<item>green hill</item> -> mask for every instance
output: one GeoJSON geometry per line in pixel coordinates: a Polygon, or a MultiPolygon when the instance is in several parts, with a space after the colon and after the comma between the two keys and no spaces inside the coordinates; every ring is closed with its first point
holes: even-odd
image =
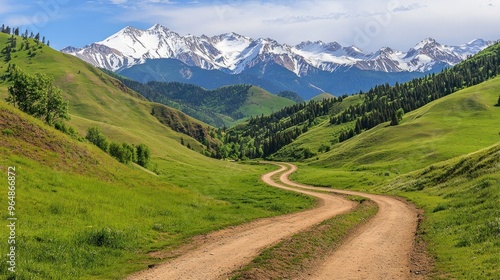
{"type": "MultiPolygon", "coordinates": [[[[207,147],[192,137],[178,132],[163,124],[152,113],[152,108],[160,108],[180,118],[185,127],[210,128],[180,112],[156,103],[152,103],[127,88],[119,81],[74,57],[62,54],[29,39],[29,49],[21,37],[17,37],[17,48],[11,53],[11,59],[5,62],[5,52],[0,57],[0,154],[0,165],[4,173],[10,165],[16,167],[16,207],[19,226],[16,233],[18,240],[17,253],[19,257],[16,270],[18,279],[62,279],[75,278],[116,279],[160,261],[147,253],[187,242],[191,236],[258,218],[296,211],[314,204],[310,199],[267,187],[258,178],[268,167],[257,165],[243,165],[210,159],[180,144],[181,138],[194,149],[201,151],[207,147]],[[144,143],[150,147],[152,154],[152,166],[160,175],[154,175],[133,164],[123,165],[91,144],[75,140],[12,107],[4,102],[9,84],[6,74],[9,64],[15,64],[28,73],[45,73],[54,78],[55,84],[62,89],[64,98],[69,100],[71,120],[67,123],[83,135],[90,126],[99,126],[111,141],[135,144],[144,143]]],[[[0,33],[0,49],[4,48],[10,36],[0,33]]],[[[0,271],[2,277],[8,275],[6,262],[1,262],[0,271]]],[[[8,205],[7,195],[0,197],[0,204],[8,205]]],[[[2,235],[7,236],[9,228],[3,226],[2,235]]],[[[7,242],[0,248],[7,253],[7,242]]]]}
{"type": "MultiPolygon", "coordinates": [[[[404,116],[402,122],[396,126],[383,123],[344,142],[331,145],[332,150],[320,153],[303,164],[293,179],[309,184],[339,188],[350,188],[372,192],[390,193],[408,198],[424,210],[425,219],[420,229],[436,264],[431,278],[444,279],[497,279],[500,275],[498,267],[500,253],[499,232],[500,203],[499,140],[498,121],[500,117],[500,107],[496,106],[500,90],[500,77],[493,79],[442,98],[404,116]]],[[[343,128],[325,123],[304,134],[295,143],[298,149],[310,143],[316,143],[308,147],[313,150],[324,139],[343,128]]]]}
{"type": "Polygon", "coordinates": [[[421,229],[425,233],[424,238],[428,242],[430,252],[436,259],[435,279],[500,279],[500,273],[500,218],[500,173],[498,167],[500,163],[500,145],[496,145],[471,154],[443,162],[431,165],[425,168],[398,178],[382,186],[377,190],[406,197],[413,201],[425,211],[425,219],[421,229]]]}
{"type": "Polygon", "coordinates": [[[274,95],[260,88],[249,85],[241,85],[227,86],[212,90],[207,90],[195,85],[172,82],[151,82],[144,84],[122,77],[113,73],[109,73],[120,80],[129,87],[137,91],[150,100],[174,107],[215,127],[231,126],[251,116],[267,115],[293,104],[296,102],[286,98],[274,95]]]}
{"type": "Polygon", "coordinates": [[[300,95],[298,93],[290,91],[283,91],[279,92],[275,95],[289,99],[297,103],[299,103],[304,102],[304,101],[300,95]]]}
{"type": "Polygon", "coordinates": [[[322,101],[320,100],[331,98],[335,98],[335,96],[331,94],[325,92],[325,93],[320,94],[311,98],[311,100],[322,101]]]}
{"type": "MultiPolygon", "coordinates": [[[[348,141],[332,146],[330,152],[319,155],[319,160],[312,159],[317,165],[354,170],[374,170],[374,172],[388,172],[399,174],[424,167],[429,164],[472,152],[490,146],[500,140],[498,133],[497,124],[500,117],[500,107],[494,106],[497,102],[500,90],[500,77],[475,86],[471,87],[440,99],[410,113],[406,114],[399,126],[390,126],[384,123],[355,137],[348,141]]],[[[342,127],[325,123],[298,138],[297,143],[316,151],[319,147],[322,139],[339,131],[342,127]]]]}
{"type": "Polygon", "coordinates": [[[248,96],[243,105],[237,112],[241,113],[245,118],[253,116],[264,115],[268,115],[281,109],[287,106],[295,105],[295,102],[289,99],[282,97],[276,96],[258,87],[252,86],[248,91],[248,96]]]}

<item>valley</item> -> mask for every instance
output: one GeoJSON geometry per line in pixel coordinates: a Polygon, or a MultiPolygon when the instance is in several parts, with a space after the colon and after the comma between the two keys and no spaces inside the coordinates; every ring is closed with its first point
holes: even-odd
{"type": "MultiPolygon", "coordinates": [[[[278,87],[280,92],[267,92],[265,85],[242,79],[239,84],[214,88],[169,81],[131,80],[123,76],[125,69],[116,73],[97,68],[75,56],[54,50],[39,39],[0,33],[0,168],[16,167],[17,248],[19,255],[16,275],[10,274],[7,262],[0,263],[0,275],[16,279],[247,279],[285,278],[290,279],[498,279],[500,275],[500,156],[498,121],[500,116],[500,43],[474,41],[468,45],[479,53],[472,57],[462,45],[463,57],[449,64],[450,68],[436,73],[422,71],[415,80],[409,71],[407,82],[395,83],[385,76],[384,83],[353,94],[306,93],[278,87]],[[49,105],[39,105],[36,112],[25,112],[12,100],[16,66],[30,77],[43,74],[50,78],[51,88],[45,100],[60,89],[62,99],[68,102],[68,118],[55,125],[39,115],[49,105]],[[90,128],[97,128],[109,142],[136,150],[141,145],[148,147],[148,162],[139,167],[136,160],[125,162],[94,144],[88,137],[90,128]]],[[[241,40],[270,47],[288,48],[263,39],[256,40],[236,34],[227,34],[217,37],[190,38],[194,40],[219,40],[225,44],[241,40]]],[[[457,53],[460,48],[441,45],[428,38],[413,50],[453,50],[457,53]]],[[[271,63],[264,66],[284,84],[290,84],[281,64],[271,63]]],[[[129,28],[122,30],[138,35],[173,32],[161,26],[155,26],[147,31],[129,28]]],[[[301,45],[302,51],[320,46],[324,48],[333,44],[310,43],[301,45]]],[[[165,71],[161,66],[153,67],[172,74],[172,60],[165,71]]],[[[0,196],[0,204],[8,205],[7,196],[0,196]]],[[[409,54],[384,49],[401,57],[409,54]]],[[[6,237],[10,228],[4,227],[0,233],[6,237]]],[[[206,69],[191,69],[203,76],[206,69]]],[[[5,242],[0,248],[6,252],[9,245],[5,242]]],[[[357,79],[374,73],[362,72],[357,79]]],[[[133,67],[151,67],[139,63],[133,67]]]]}

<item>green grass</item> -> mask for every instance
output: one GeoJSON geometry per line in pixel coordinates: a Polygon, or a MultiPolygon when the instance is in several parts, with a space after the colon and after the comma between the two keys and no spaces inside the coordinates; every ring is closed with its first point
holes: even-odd
{"type": "Polygon", "coordinates": [[[397,194],[408,198],[426,211],[426,219],[423,226],[432,255],[436,258],[437,279],[500,279],[500,270],[498,266],[500,259],[500,146],[496,145],[492,147],[473,154],[430,166],[426,168],[398,178],[389,184],[380,187],[382,191],[397,194]]]}
{"type": "MultiPolygon", "coordinates": [[[[116,80],[74,57],[62,54],[45,46],[31,59],[24,50],[15,52],[10,63],[15,63],[25,71],[32,73],[43,72],[55,79],[55,83],[63,90],[63,97],[70,101],[71,125],[84,135],[87,128],[98,125],[110,140],[135,144],[146,143],[152,150],[152,164],[159,172],[159,176],[153,175],[134,165],[123,165],[90,144],[80,143],[32,118],[0,100],[0,165],[3,174],[8,165],[18,168],[17,181],[19,227],[17,232],[19,257],[17,279],[120,279],[131,272],[147,268],[148,264],[156,263],[161,260],[148,256],[148,252],[176,247],[188,242],[192,236],[259,218],[297,211],[313,206],[315,201],[307,197],[266,186],[260,180],[260,175],[271,169],[267,166],[238,164],[210,159],[181,145],[181,137],[195,149],[202,149],[201,144],[192,138],[169,129],[150,114],[153,105],[123,86],[116,80]]],[[[0,80],[0,97],[2,101],[7,95],[8,82],[0,80]]],[[[0,77],[8,69],[0,56],[0,77]]],[[[6,263],[0,264],[0,275],[7,276],[6,263]]],[[[7,41],[7,35],[0,33],[0,47],[7,41]]],[[[0,197],[0,205],[7,205],[7,196],[0,197]]],[[[8,228],[3,227],[1,234],[6,237],[8,228]]],[[[0,248],[7,253],[6,243],[0,248]]]]}
{"type": "MultiPolygon", "coordinates": [[[[500,77],[461,91],[433,102],[413,112],[406,114],[402,123],[398,126],[389,127],[386,123],[355,137],[349,141],[336,145],[332,151],[313,164],[315,165],[354,170],[367,170],[386,171],[397,174],[401,174],[424,167],[430,164],[472,152],[489,146],[499,141],[498,119],[500,118],[500,107],[495,107],[500,90],[500,77]]],[[[307,138],[314,138],[315,134],[311,133],[307,138]]]]}
{"type": "MultiPolygon", "coordinates": [[[[291,100],[281,97],[272,94],[258,87],[252,86],[248,92],[248,98],[243,105],[237,112],[241,113],[247,118],[251,116],[255,116],[268,115],[274,112],[278,111],[283,108],[295,104],[295,102],[291,100]]],[[[234,125],[241,122],[245,119],[239,119],[241,120],[232,121],[227,125],[234,125]]]]}

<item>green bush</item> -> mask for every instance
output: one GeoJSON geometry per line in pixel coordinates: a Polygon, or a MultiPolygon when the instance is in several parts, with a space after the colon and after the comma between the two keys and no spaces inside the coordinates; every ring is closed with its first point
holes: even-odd
{"type": "Polygon", "coordinates": [[[127,143],[122,143],[121,145],[116,143],[112,142],[109,147],[109,151],[110,155],[114,157],[123,163],[128,163],[132,161],[136,161],[137,160],[133,160],[137,158],[135,154],[136,152],[135,147],[127,143]]]}
{"type": "Polygon", "coordinates": [[[87,132],[86,139],[107,153],[109,153],[109,150],[110,144],[108,140],[102,133],[98,127],[90,127],[87,132]]]}
{"type": "Polygon", "coordinates": [[[149,162],[150,158],[150,151],[148,146],[144,144],[140,144],[136,147],[137,151],[137,164],[142,165],[140,166],[146,167],[149,162]]]}

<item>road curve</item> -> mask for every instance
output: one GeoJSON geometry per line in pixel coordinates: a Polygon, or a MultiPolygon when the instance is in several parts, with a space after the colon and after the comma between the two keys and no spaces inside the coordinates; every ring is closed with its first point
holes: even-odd
{"type": "MultiPolygon", "coordinates": [[[[148,270],[130,276],[126,279],[167,279],[171,280],[178,279],[224,279],[233,271],[250,262],[261,250],[274,244],[283,239],[332,217],[350,211],[355,207],[355,203],[327,193],[320,193],[309,190],[293,188],[274,182],[271,178],[275,175],[286,170],[286,166],[282,164],[275,164],[281,167],[280,169],[266,174],[261,177],[263,181],[272,186],[313,196],[318,198],[318,207],[302,212],[270,218],[261,219],[247,224],[215,232],[208,235],[204,244],[193,250],[177,258],[148,270]]],[[[287,177],[292,172],[288,171],[281,178],[287,177]]]]}
{"type": "Polygon", "coordinates": [[[296,165],[286,164],[292,168],[279,178],[285,184],[305,189],[327,191],[365,197],[370,199],[379,205],[379,210],[376,215],[321,264],[317,266],[315,270],[308,279],[385,279],[411,279],[410,264],[410,256],[417,227],[417,212],[413,207],[393,197],[363,193],[352,191],[310,187],[290,181],[287,176],[297,169],[296,165]]]}

